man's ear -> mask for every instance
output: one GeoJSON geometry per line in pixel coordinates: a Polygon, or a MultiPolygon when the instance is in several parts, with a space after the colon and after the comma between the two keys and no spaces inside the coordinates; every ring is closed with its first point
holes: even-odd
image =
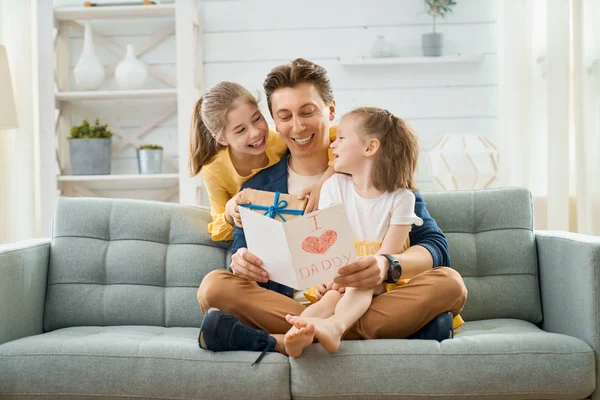
{"type": "Polygon", "coordinates": [[[329,117],[330,121],[333,121],[335,118],[335,113],[336,103],[335,99],[333,99],[330,106],[329,107],[329,117]]]}
{"type": "Polygon", "coordinates": [[[379,139],[375,138],[371,138],[367,140],[366,145],[364,152],[365,156],[367,157],[371,157],[375,155],[378,151],[380,147],[380,143],[379,139]]]}

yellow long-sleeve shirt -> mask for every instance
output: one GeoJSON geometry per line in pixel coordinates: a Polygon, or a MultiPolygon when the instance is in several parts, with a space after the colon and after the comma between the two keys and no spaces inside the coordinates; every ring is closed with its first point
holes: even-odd
{"type": "MultiPolygon", "coordinates": [[[[262,170],[272,166],[281,160],[287,149],[286,145],[278,132],[270,130],[266,148],[266,152],[268,159],[268,163],[265,167],[252,170],[250,174],[246,176],[242,176],[238,174],[232,163],[228,149],[224,149],[220,151],[206,164],[201,168],[201,175],[208,194],[211,207],[211,214],[213,221],[208,226],[208,230],[211,236],[214,241],[225,241],[232,240],[234,228],[227,220],[225,214],[226,203],[239,192],[242,185],[248,180],[262,170]]],[[[337,130],[337,126],[330,127],[330,139],[335,141],[337,130]]],[[[331,151],[329,154],[331,161],[331,151]]]]}

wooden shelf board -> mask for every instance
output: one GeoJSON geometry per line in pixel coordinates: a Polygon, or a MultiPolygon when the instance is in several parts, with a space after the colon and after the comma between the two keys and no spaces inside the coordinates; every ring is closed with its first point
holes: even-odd
{"type": "Polygon", "coordinates": [[[141,180],[178,180],[180,176],[176,173],[171,173],[169,174],[121,174],[99,175],[59,175],[58,180],[62,182],[74,182],[97,181],[128,181],[132,180],[136,181],[141,180]]]}
{"type": "Polygon", "coordinates": [[[122,6],[106,6],[84,7],[58,7],[54,9],[54,16],[56,20],[61,21],[104,19],[139,18],[175,17],[175,3],[170,4],[144,5],[122,6]]]}
{"type": "Polygon", "coordinates": [[[148,190],[163,189],[175,185],[179,182],[179,175],[176,173],[169,173],[167,174],[122,174],[100,175],[64,175],[58,176],[58,180],[61,185],[80,185],[93,190],[133,190],[144,189],[148,190]]]}
{"type": "Polygon", "coordinates": [[[60,101],[96,100],[115,99],[127,99],[160,98],[177,98],[177,88],[170,88],[168,89],[158,89],[136,90],[109,90],[87,91],[56,92],[56,99],[60,101]]]}
{"type": "Polygon", "coordinates": [[[472,63],[479,62],[483,59],[483,55],[471,55],[467,56],[457,55],[451,56],[429,57],[400,57],[378,58],[365,57],[351,58],[340,58],[340,65],[351,66],[382,65],[396,65],[419,64],[434,64],[457,63],[472,63]]]}

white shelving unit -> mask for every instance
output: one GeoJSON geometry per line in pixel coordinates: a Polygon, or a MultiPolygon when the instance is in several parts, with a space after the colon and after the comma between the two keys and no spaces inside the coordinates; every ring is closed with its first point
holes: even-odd
{"type": "Polygon", "coordinates": [[[340,65],[345,66],[392,65],[415,64],[437,64],[460,63],[475,63],[483,61],[483,55],[470,55],[466,56],[460,55],[453,55],[451,56],[429,57],[397,57],[375,58],[364,57],[352,58],[340,58],[340,65]]]}
{"type": "MultiPolygon", "coordinates": [[[[37,128],[39,134],[39,145],[38,188],[42,206],[40,210],[41,235],[50,235],[53,206],[56,198],[61,195],[99,196],[98,190],[121,190],[157,193],[152,199],[162,201],[177,201],[187,204],[199,204],[197,197],[199,183],[197,179],[189,178],[187,147],[192,108],[201,90],[202,64],[200,14],[201,10],[194,0],[178,0],[171,4],[130,6],[66,7],[54,8],[53,1],[36,1],[36,29],[37,83],[39,90],[37,128]],[[170,18],[174,23],[162,29],[146,42],[141,52],[146,52],[171,35],[175,35],[176,49],[176,78],[157,68],[148,65],[148,74],[168,88],[159,89],[76,91],[71,86],[69,44],[69,30],[82,31],[81,21],[102,20],[115,20],[115,24],[124,24],[129,19],[170,18]],[[113,141],[113,151],[119,151],[128,146],[138,146],[143,143],[143,136],[169,117],[177,114],[177,141],[178,163],[171,159],[164,159],[177,172],[151,175],[129,174],[95,175],[68,175],[70,170],[67,139],[72,122],[71,118],[73,111],[79,114],[89,111],[86,107],[88,100],[100,104],[105,101],[134,102],[139,100],[150,101],[158,100],[172,104],[161,108],[160,112],[143,115],[144,120],[134,132],[121,130],[119,121],[108,115],[99,115],[101,123],[107,123],[119,141],[113,141]],[[55,65],[54,70],[47,65],[55,65]]],[[[101,46],[121,60],[126,50],[117,43],[94,33],[96,51],[101,46]]],[[[115,63],[106,67],[107,76],[114,72],[115,63]]]]}

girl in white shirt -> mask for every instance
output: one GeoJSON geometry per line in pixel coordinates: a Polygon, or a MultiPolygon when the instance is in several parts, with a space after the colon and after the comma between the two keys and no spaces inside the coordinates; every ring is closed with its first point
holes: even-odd
{"type": "MultiPolygon", "coordinates": [[[[415,215],[414,177],[419,153],[418,138],[406,122],[384,109],[365,107],[354,110],[343,116],[337,129],[337,138],[331,145],[336,173],[322,185],[319,209],[340,203],[344,204],[352,227],[357,256],[379,254],[399,254],[407,248],[407,240],[412,224],[422,225],[423,221],[415,215]]],[[[342,335],[349,328],[363,315],[370,306],[373,296],[387,290],[383,283],[374,289],[336,288],[331,282],[317,287],[316,296],[320,301],[310,306],[299,316],[288,315],[286,319],[294,326],[285,336],[284,342],[287,354],[296,358],[316,338],[327,351],[336,352],[339,348],[342,335]],[[315,318],[308,315],[332,315],[328,318],[315,318]],[[314,307],[322,308],[317,313],[314,307]]]]}

